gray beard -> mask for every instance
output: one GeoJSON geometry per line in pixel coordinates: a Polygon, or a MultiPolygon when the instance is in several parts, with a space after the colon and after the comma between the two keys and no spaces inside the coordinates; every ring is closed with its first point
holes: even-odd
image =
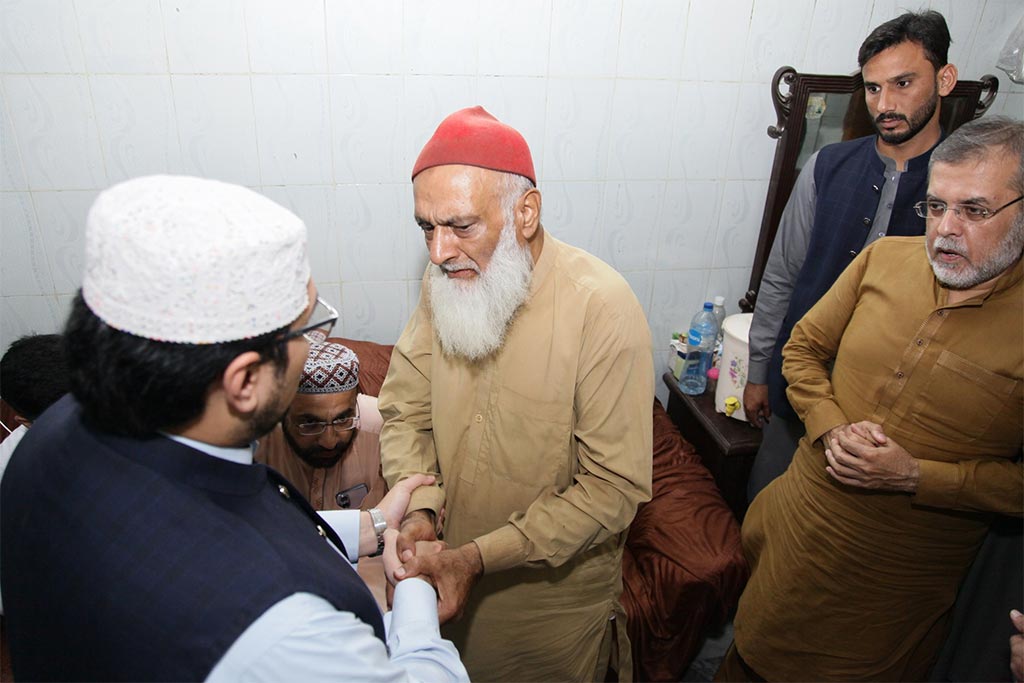
{"type": "Polygon", "coordinates": [[[514,224],[505,224],[494,252],[485,270],[472,280],[466,281],[449,278],[441,267],[432,269],[429,294],[434,329],[445,353],[474,361],[487,357],[502,346],[508,327],[517,311],[528,296],[533,264],[532,256],[528,247],[517,244],[514,224]]]}
{"type": "MultiPolygon", "coordinates": [[[[978,263],[962,263],[959,270],[952,266],[933,259],[930,250],[927,253],[934,275],[941,285],[949,289],[960,290],[969,289],[992,279],[1004,272],[1016,263],[1024,251],[1024,216],[1018,216],[1014,221],[1008,234],[988,260],[978,263]]],[[[935,237],[932,243],[932,249],[952,250],[963,255],[964,251],[963,241],[949,237],[935,237]]]]}

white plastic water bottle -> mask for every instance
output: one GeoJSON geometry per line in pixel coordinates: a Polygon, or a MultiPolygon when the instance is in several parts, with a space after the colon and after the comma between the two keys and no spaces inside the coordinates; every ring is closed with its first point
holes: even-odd
{"type": "Polygon", "coordinates": [[[702,310],[695,315],[691,322],[687,339],[687,351],[685,363],[679,381],[680,388],[683,393],[691,395],[698,395],[704,393],[707,383],[707,370],[710,369],[718,332],[718,327],[712,302],[705,302],[702,310]]]}
{"type": "Polygon", "coordinates": [[[714,305],[713,310],[716,318],[718,331],[717,336],[719,342],[721,341],[723,334],[723,326],[726,315],[723,296],[716,296],[713,301],[714,305]]]}

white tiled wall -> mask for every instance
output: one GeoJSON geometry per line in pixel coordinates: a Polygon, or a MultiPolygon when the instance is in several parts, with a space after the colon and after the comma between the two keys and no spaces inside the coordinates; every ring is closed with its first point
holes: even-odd
{"type": "MultiPolygon", "coordinates": [[[[902,12],[906,4],[889,0],[288,0],[0,0],[0,353],[22,333],[57,331],[80,281],[85,211],[99,190],[122,179],[158,171],[204,175],[249,185],[294,210],[309,225],[313,273],[321,290],[340,305],[340,335],[394,342],[415,303],[426,254],[412,216],[409,170],[416,154],[442,117],[463,106],[480,104],[522,131],[532,147],[544,200],[544,224],[551,233],[597,254],[624,273],[649,315],[659,372],[664,338],[684,325],[703,299],[722,293],[731,313],[746,288],[775,146],[764,130],[775,121],[768,86],[775,69],[786,63],[806,72],[852,72],[859,43],[872,27],[902,12]]],[[[965,79],[995,72],[1002,84],[996,111],[1024,117],[1024,89],[994,67],[999,50],[1024,10],[1019,0],[933,0],[923,3],[944,12],[954,37],[951,56],[965,79]]]]}

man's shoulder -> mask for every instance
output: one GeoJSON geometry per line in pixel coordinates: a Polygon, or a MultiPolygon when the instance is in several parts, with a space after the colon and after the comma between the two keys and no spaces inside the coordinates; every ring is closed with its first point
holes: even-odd
{"type": "Polygon", "coordinates": [[[853,158],[867,150],[874,150],[876,135],[870,135],[834,143],[825,146],[817,152],[818,162],[815,167],[824,169],[832,165],[840,164],[853,158]]]}
{"type": "Polygon", "coordinates": [[[630,286],[623,276],[611,266],[598,257],[578,247],[573,246],[552,238],[551,243],[556,250],[556,258],[554,271],[555,277],[567,281],[581,294],[596,301],[628,305],[639,304],[630,286]]]}

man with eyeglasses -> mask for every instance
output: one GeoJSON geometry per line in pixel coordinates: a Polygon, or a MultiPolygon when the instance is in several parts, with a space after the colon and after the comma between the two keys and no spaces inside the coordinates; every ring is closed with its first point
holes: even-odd
{"type": "Polygon", "coordinates": [[[875,28],[859,47],[858,60],[864,84],[864,100],[877,134],[825,146],[805,163],[785,208],[760,285],[749,335],[749,374],[743,397],[744,412],[752,425],[764,428],[763,440],[748,480],[748,498],[752,499],[788,466],[804,428],[786,399],[782,350],[795,324],[828,289],[859,252],[883,236],[923,235],[925,223],[914,211],[914,202],[924,199],[929,155],[942,136],[940,117],[943,99],[957,83],[957,68],[948,62],[950,35],[944,17],[934,10],[920,13],[908,12],[875,28]]]}
{"type": "Polygon", "coordinates": [[[297,394],[277,426],[260,441],[255,458],[284,474],[294,485],[305,493],[312,506],[317,510],[366,509],[374,507],[386,494],[386,485],[380,474],[380,453],[379,436],[381,420],[375,397],[363,395],[358,390],[359,362],[355,352],[339,343],[328,340],[310,344],[310,350],[300,378],[297,394]]]}
{"type": "MultiPolygon", "coordinates": [[[[935,149],[931,156],[927,199],[917,206],[926,215],[926,236],[884,239],[866,248],[795,328],[784,352],[789,399],[807,427],[791,466],[753,501],[743,524],[743,545],[753,571],[734,618],[735,642],[718,675],[724,680],[925,680],[947,632],[954,597],[995,516],[1024,514],[1024,472],[1020,458],[1024,428],[1024,190],[1024,122],[996,116],[964,124],[935,149]]],[[[998,663],[997,677],[965,680],[1003,680],[1008,674],[1011,601],[991,619],[995,657],[978,648],[971,655],[998,663]]],[[[1009,585],[1020,564],[997,569],[984,580],[1009,585]]]]}
{"type": "Polygon", "coordinates": [[[397,567],[393,541],[413,489],[433,479],[419,476],[400,483],[379,503],[380,515],[345,510],[319,515],[285,477],[253,460],[253,441],[277,425],[293,400],[312,339],[325,339],[338,313],[317,296],[308,261],[305,224],[290,212],[247,188],[195,177],[153,176],[125,181],[99,194],[89,212],[85,236],[85,274],[65,329],[71,392],[48,410],[22,440],[2,480],[0,560],[13,674],[17,680],[467,680],[456,650],[439,635],[435,589],[425,580],[397,585],[389,622],[352,566],[359,556],[381,553],[397,567]]]}

